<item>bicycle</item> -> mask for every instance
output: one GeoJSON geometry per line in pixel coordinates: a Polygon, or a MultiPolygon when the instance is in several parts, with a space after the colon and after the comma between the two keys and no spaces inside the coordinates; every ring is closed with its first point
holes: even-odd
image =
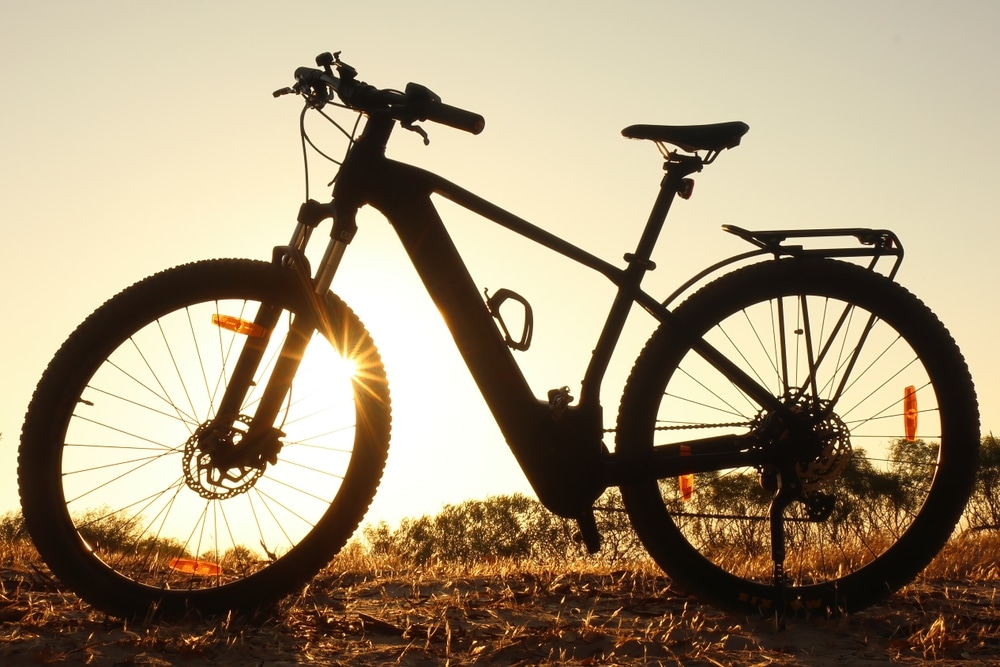
{"type": "Polygon", "coordinates": [[[385,147],[396,126],[428,136],[419,122],[434,122],[476,134],[485,128],[482,116],[447,104],[426,87],[411,83],[400,92],[366,85],[336,53],[317,56],[317,68],[298,68],[295,85],[276,92],[304,97],[300,131],[307,113],[340,107],[358,115],[329,202],[305,201],[289,244],[274,249],[272,262],[243,259],[206,260],[162,271],[126,289],[100,307],[71,334],[47,367],[28,406],[19,453],[18,477],[25,523],[41,555],[56,576],[91,605],[115,615],[247,608],[278,599],[309,581],[344,545],[360,524],[378,486],[388,452],[391,408],[385,370],[373,340],[353,311],[329,289],[357,229],[357,211],[368,204],[388,218],[441,314],[511,449],[542,504],[557,515],[575,520],[588,551],[600,548],[594,504],[607,488],[620,487],[626,511],[643,545],[677,586],[723,608],[786,614],[849,612],[879,601],[915,577],[951,536],[974,485],[979,440],[977,399],[969,370],[951,335],[928,308],[895,281],[904,249],[890,230],[858,228],[754,231],[724,225],[753,248],[709,266],[661,301],[639,287],[673,201],[691,196],[694,177],[750,129],[742,122],[689,126],[633,125],[622,135],[655,143],[665,163],[659,192],[635,250],[621,269],[432,173],[385,158],[385,147]],[[431,200],[435,194],[604,276],[618,288],[575,400],[565,386],[536,399],[513,355],[530,346],[533,320],[529,302],[508,289],[481,296],[431,200]],[[658,322],[626,380],[615,428],[605,428],[599,396],[603,377],[630,312],[637,306],[658,322]],[[304,253],[313,232],[327,218],[333,221],[330,241],[315,272],[304,253]],[[517,303],[524,322],[512,332],[500,309],[506,302],[517,303]]]}

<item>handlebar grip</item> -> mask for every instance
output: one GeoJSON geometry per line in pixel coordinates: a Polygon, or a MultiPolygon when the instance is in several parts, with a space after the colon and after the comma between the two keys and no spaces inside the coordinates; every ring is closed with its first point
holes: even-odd
{"type": "Polygon", "coordinates": [[[319,81],[320,77],[325,73],[321,70],[307,67],[300,67],[295,70],[294,75],[295,79],[301,81],[312,82],[319,81]]]}
{"type": "Polygon", "coordinates": [[[427,103],[425,110],[427,120],[439,123],[474,134],[478,134],[482,132],[485,126],[485,118],[479,114],[439,102],[433,101],[427,103]]]}
{"type": "Polygon", "coordinates": [[[294,76],[299,83],[314,89],[321,84],[335,90],[339,90],[342,82],[336,77],[331,76],[322,70],[306,67],[300,67],[295,70],[294,76]]]}

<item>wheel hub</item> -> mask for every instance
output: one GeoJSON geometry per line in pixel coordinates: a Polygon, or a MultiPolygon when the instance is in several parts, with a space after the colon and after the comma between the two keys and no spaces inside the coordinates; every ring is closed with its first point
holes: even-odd
{"type": "Polygon", "coordinates": [[[761,415],[758,419],[763,439],[775,451],[774,464],[765,466],[761,473],[761,485],[772,493],[778,489],[778,471],[783,471],[786,477],[793,473],[797,484],[803,494],[809,494],[831,485],[839,478],[849,464],[852,454],[849,429],[840,417],[829,408],[829,402],[802,398],[791,409],[795,419],[787,420],[775,414],[761,415]]]}
{"type": "Polygon", "coordinates": [[[201,424],[186,442],[182,462],[185,481],[186,485],[205,499],[214,500],[221,500],[233,497],[244,493],[253,487],[264,471],[264,465],[239,464],[224,468],[216,464],[217,454],[222,451],[233,448],[246,434],[245,428],[252,419],[241,414],[229,428],[221,427],[211,421],[201,424]]]}
{"type": "Polygon", "coordinates": [[[847,467],[852,455],[849,430],[836,413],[831,412],[812,427],[814,441],[810,457],[797,462],[795,468],[804,492],[814,491],[830,485],[838,479],[847,467]]]}

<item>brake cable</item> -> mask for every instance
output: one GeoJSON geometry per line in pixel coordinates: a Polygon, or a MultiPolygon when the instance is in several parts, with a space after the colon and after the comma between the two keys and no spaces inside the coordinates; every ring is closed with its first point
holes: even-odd
{"type": "MultiPolygon", "coordinates": [[[[299,124],[302,149],[305,184],[305,201],[310,200],[308,147],[311,148],[322,157],[338,166],[342,166],[344,160],[355,143],[355,138],[361,119],[361,113],[357,115],[352,131],[348,132],[340,123],[320,109],[310,104],[307,100],[300,114],[299,124]],[[332,157],[318,147],[309,136],[305,126],[305,120],[306,114],[310,109],[314,109],[324,118],[338,129],[348,140],[348,145],[343,159],[339,160],[332,157]]],[[[349,110],[347,106],[334,102],[327,103],[349,110]]],[[[329,188],[336,180],[336,176],[328,185],[329,188]]]]}

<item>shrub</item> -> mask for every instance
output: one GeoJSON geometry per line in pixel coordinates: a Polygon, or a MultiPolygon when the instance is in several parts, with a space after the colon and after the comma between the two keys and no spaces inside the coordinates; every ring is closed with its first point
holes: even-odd
{"type": "Polygon", "coordinates": [[[0,518],[0,540],[8,543],[22,540],[27,538],[23,517],[20,512],[9,511],[0,518]]]}
{"type": "MultiPolygon", "coordinates": [[[[363,529],[363,536],[371,553],[376,556],[395,556],[414,563],[422,564],[432,561],[467,563],[485,560],[533,560],[537,562],[561,562],[581,556],[581,547],[574,538],[577,531],[575,522],[553,515],[536,500],[522,494],[492,496],[486,499],[446,505],[438,515],[404,519],[395,530],[383,521],[363,529]]],[[[628,522],[619,492],[612,488],[597,503],[598,527],[604,538],[600,558],[612,563],[642,557],[644,553],[628,522]]]]}

